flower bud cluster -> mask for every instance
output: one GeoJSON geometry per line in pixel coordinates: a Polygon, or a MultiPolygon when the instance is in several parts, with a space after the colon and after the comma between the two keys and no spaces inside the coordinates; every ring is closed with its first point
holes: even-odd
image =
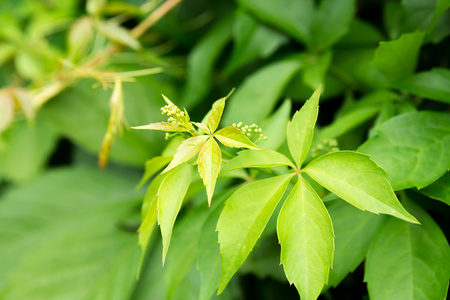
{"type": "Polygon", "coordinates": [[[311,151],[313,157],[317,157],[324,154],[331,152],[335,152],[340,150],[337,140],[333,138],[329,139],[325,139],[314,147],[311,151]]]}
{"type": "Polygon", "coordinates": [[[177,106],[170,104],[171,105],[167,105],[161,108],[161,112],[169,117],[168,119],[168,123],[169,122],[177,124],[183,123],[184,120],[183,119],[185,115],[186,114],[177,107],[177,106]]]}
{"type": "Polygon", "coordinates": [[[262,140],[266,140],[268,138],[262,134],[262,130],[259,126],[255,124],[249,125],[243,125],[242,121],[238,123],[233,123],[232,126],[237,128],[249,138],[253,137],[255,134],[259,136],[258,139],[258,141],[262,139],[262,140]]]}

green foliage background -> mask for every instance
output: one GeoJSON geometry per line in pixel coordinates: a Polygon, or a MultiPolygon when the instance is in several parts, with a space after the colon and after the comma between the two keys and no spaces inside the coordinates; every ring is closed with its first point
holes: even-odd
{"type": "MultiPolygon", "coordinates": [[[[136,189],[147,162],[158,156],[172,156],[180,140],[164,141],[164,133],[133,130],[127,127],[113,141],[107,169],[99,170],[96,157],[102,146],[102,140],[109,127],[111,90],[95,86],[102,78],[81,75],[71,80],[29,118],[26,105],[15,99],[14,120],[8,123],[7,94],[23,88],[35,102],[39,91],[60,81],[111,43],[120,48],[95,69],[117,73],[159,67],[163,72],[122,82],[125,114],[128,124],[135,126],[163,120],[160,109],[165,103],[161,93],[188,111],[192,120],[200,121],[214,102],[236,88],[226,104],[221,128],[238,122],[259,124],[268,139],[260,142],[259,146],[289,155],[286,133],[288,121],[318,87],[322,85],[318,122],[311,147],[322,154],[324,140],[336,139],[341,150],[355,150],[367,154],[388,173],[387,177],[402,204],[422,225],[411,224],[393,217],[364,212],[344,202],[308,178],[321,197],[331,217],[335,238],[335,253],[328,283],[319,299],[445,299],[450,275],[449,220],[450,208],[450,55],[450,0],[359,1],[353,0],[247,0],[229,1],[183,0],[137,40],[127,33],[164,1],[52,1],[2,0],[0,6],[0,143],[0,299],[298,299],[298,292],[288,282],[280,264],[280,248],[276,236],[276,213],[270,220],[252,252],[222,294],[216,296],[222,270],[216,226],[225,202],[238,187],[247,182],[284,173],[282,167],[219,176],[211,207],[200,177],[194,174],[172,234],[163,268],[161,263],[162,243],[158,230],[152,234],[140,273],[140,280],[136,280],[141,252],[136,231],[141,222],[141,207],[148,185],[136,189]],[[88,33],[73,40],[69,36],[74,24],[82,18],[92,18],[93,44],[87,44],[88,33]],[[106,20],[116,20],[121,25],[112,25],[106,20]]],[[[161,182],[156,169],[151,176],[150,187],[161,182]]],[[[182,182],[190,170],[170,180],[182,182]]],[[[313,150],[304,160],[309,163],[314,157],[313,150]]],[[[160,169],[171,160],[163,157],[160,169]]]]}

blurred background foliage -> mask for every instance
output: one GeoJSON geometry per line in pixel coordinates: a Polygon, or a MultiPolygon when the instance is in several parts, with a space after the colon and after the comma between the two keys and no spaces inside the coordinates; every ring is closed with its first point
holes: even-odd
{"type": "MultiPolygon", "coordinates": [[[[213,231],[220,209],[207,209],[205,192],[198,178],[188,193],[192,201],[186,204],[177,223],[165,267],[161,267],[160,237],[153,236],[147,262],[138,281],[136,275],[140,252],[136,232],[140,222],[140,207],[145,190],[135,189],[147,160],[162,153],[173,153],[174,145],[164,142],[164,134],[147,131],[133,131],[129,127],[162,120],[163,94],[190,113],[191,119],[199,121],[214,101],[236,88],[226,107],[223,124],[239,122],[260,124],[268,138],[261,146],[285,152],[285,128],[290,117],[321,83],[322,91],[316,144],[325,139],[337,139],[341,149],[355,150],[376,133],[373,128],[400,114],[424,110],[449,112],[450,94],[450,21],[449,0],[336,0],[281,0],[214,0],[166,0],[87,0],[0,0],[0,299],[194,299],[214,297],[214,277],[221,263],[207,252],[218,248],[213,231]],[[107,170],[98,170],[97,156],[110,156],[107,170]],[[157,22],[138,31],[149,15],[157,22]],[[157,18],[163,3],[172,5],[157,18]]],[[[222,295],[220,299],[297,299],[296,289],[289,286],[279,265],[279,250],[275,236],[267,234],[222,295]]],[[[331,288],[322,295],[323,299],[360,299],[368,296],[361,264],[374,231],[365,238],[366,248],[358,250],[351,270],[331,272],[331,288]]],[[[429,212],[448,237],[449,179],[448,172],[435,185],[407,194],[429,212]]],[[[217,208],[234,188],[235,179],[223,179],[216,189],[217,208]]],[[[358,215],[361,211],[334,206],[330,211],[332,218],[358,215]]],[[[442,166],[446,171],[450,166],[447,159],[442,166]]],[[[378,226],[381,219],[371,216],[378,226]]]]}

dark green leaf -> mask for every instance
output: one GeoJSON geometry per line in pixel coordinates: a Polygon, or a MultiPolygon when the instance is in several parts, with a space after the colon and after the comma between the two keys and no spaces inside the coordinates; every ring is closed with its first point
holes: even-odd
{"type": "Polygon", "coordinates": [[[135,277],[139,256],[133,219],[137,221],[136,208],[142,196],[133,190],[137,176],[130,174],[106,173],[94,168],[76,168],[53,171],[43,175],[39,179],[3,194],[0,203],[0,266],[0,293],[3,299],[92,299],[118,300],[129,298],[135,285],[135,277]]]}
{"type": "Polygon", "coordinates": [[[381,42],[375,53],[375,56],[373,61],[373,65],[380,70],[388,81],[395,81],[412,74],[416,69],[419,51],[423,42],[424,34],[423,32],[412,33],[404,34],[396,40],[387,42],[381,42]]]}
{"type": "Polygon", "coordinates": [[[446,113],[426,111],[408,113],[395,117],[375,128],[377,135],[372,138],[363,144],[358,150],[365,153],[370,154],[372,159],[389,173],[387,178],[395,190],[405,189],[413,187],[422,188],[432,183],[444,174],[450,167],[450,126],[450,115],[446,113]]]}
{"type": "Polygon", "coordinates": [[[450,273],[450,248],[445,236],[439,227],[429,215],[419,207],[408,202],[407,206],[420,221],[421,225],[407,223],[391,217],[382,227],[372,242],[366,261],[365,280],[368,284],[370,298],[375,300],[380,299],[386,300],[393,299],[445,299],[448,290],[450,273]]]}
{"type": "Polygon", "coordinates": [[[313,188],[300,176],[299,180],[285,202],[278,217],[277,231],[280,244],[281,244],[281,263],[283,264],[287,279],[290,283],[295,285],[302,299],[317,299],[323,287],[328,281],[329,270],[332,265],[334,245],[333,238],[333,230],[330,217],[322,201],[313,188]]]}
{"type": "Polygon", "coordinates": [[[348,204],[341,200],[331,205],[328,209],[333,225],[335,237],[335,250],[334,254],[333,267],[330,271],[329,281],[328,285],[336,288],[349,273],[354,271],[362,262],[365,258],[371,242],[374,236],[378,230],[385,217],[365,212],[364,212],[348,204]]]}
{"type": "Polygon", "coordinates": [[[259,123],[271,113],[284,89],[292,77],[298,70],[302,66],[302,62],[297,59],[281,60],[266,66],[252,74],[248,77],[240,87],[238,87],[236,93],[232,96],[228,102],[228,106],[223,119],[224,124],[229,124],[241,122],[246,124],[259,123]]]}
{"type": "Polygon", "coordinates": [[[217,230],[219,234],[220,251],[222,255],[222,275],[219,288],[219,294],[223,291],[231,278],[239,268],[252,250],[256,242],[261,235],[269,219],[282,196],[289,182],[293,175],[289,174],[258,181],[249,184],[244,186],[238,190],[228,199],[217,224],[217,230]]]}
{"type": "Polygon", "coordinates": [[[182,103],[185,107],[189,108],[195,105],[206,96],[212,86],[211,81],[214,65],[220,54],[231,38],[231,33],[232,17],[226,17],[221,20],[198,42],[189,55],[187,66],[187,82],[182,103]]]}
{"type": "Polygon", "coordinates": [[[2,134],[3,149],[0,149],[0,176],[12,181],[19,182],[29,180],[37,175],[42,171],[57,143],[57,134],[53,128],[42,118],[37,118],[35,122],[29,125],[26,121],[15,122],[10,129],[2,134]]]}
{"type": "Polygon", "coordinates": [[[450,205],[450,172],[447,172],[446,174],[430,185],[425,188],[420,190],[420,194],[421,193],[429,197],[434,199],[439,200],[449,205],[450,205]]]}
{"type": "Polygon", "coordinates": [[[316,48],[321,49],[327,48],[335,43],[347,33],[355,11],[355,0],[322,0],[314,16],[314,20],[311,29],[311,35],[314,41],[316,48]]]}
{"type": "Polygon", "coordinates": [[[418,73],[400,80],[392,83],[391,86],[410,93],[423,97],[444,102],[446,103],[450,103],[450,71],[447,69],[435,68],[430,71],[418,73]]]}
{"type": "Polygon", "coordinates": [[[417,220],[406,211],[401,205],[386,178],[387,173],[382,169],[367,155],[355,152],[345,151],[341,151],[324,155],[316,159],[306,166],[304,171],[321,185],[333,193],[360,209],[369,211],[377,214],[380,213],[389,214],[409,222],[417,223],[417,220]]]}
{"type": "Polygon", "coordinates": [[[267,58],[283,44],[287,42],[287,37],[274,30],[269,27],[260,24],[247,14],[239,11],[236,16],[233,26],[233,36],[235,45],[226,69],[226,73],[232,73],[252,61],[259,58],[267,58]]]}
{"type": "Polygon", "coordinates": [[[314,14],[314,2],[310,0],[301,1],[291,0],[284,0],[275,2],[266,0],[240,0],[239,4],[246,9],[250,11],[263,20],[284,31],[299,41],[307,45],[311,45],[311,41],[310,28],[314,14]]]}

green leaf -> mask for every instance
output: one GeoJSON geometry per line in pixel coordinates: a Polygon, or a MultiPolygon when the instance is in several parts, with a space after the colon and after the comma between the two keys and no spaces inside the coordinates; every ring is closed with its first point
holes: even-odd
{"type": "Polygon", "coordinates": [[[433,199],[435,199],[443,202],[449,205],[450,205],[450,172],[447,172],[446,174],[430,185],[425,188],[420,190],[420,194],[421,193],[433,199]]]}
{"type": "Polygon", "coordinates": [[[326,127],[320,130],[318,136],[318,141],[328,138],[336,138],[354,129],[363,124],[374,117],[380,110],[379,105],[369,105],[356,108],[343,115],[336,118],[336,120],[326,127]]]}
{"type": "Polygon", "coordinates": [[[184,93],[183,102],[182,100],[183,105],[189,109],[199,103],[207,94],[212,86],[212,82],[214,65],[220,54],[231,38],[231,32],[232,18],[228,16],[215,24],[213,28],[207,33],[203,37],[195,46],[191,51],[188,58],[187,67],[187,82],[184,93]]]}
{"type": "Polygon", "coordinates": [[[121,300],[129,298],[136,283],[135,277],[139,256],[133,225],[137,217],[136,208],[142,197],[141,193],[136,193],[133,188],[138,177],[131,173],[125,174],[110,170],[106,173],[95,168],[65,168],[49,172],[29,183],[2,193],[0,204],[0,275],[0,293],[5,300],[22,299],[75,299],[121,300]]]}
{"type": "Polygon", "coordinates": [[[310,45],[311,41],[310,28],[314,14],[314,2],[310,0],[301,1],[291,0],[284,0],[275,2],[268,0],[240,0],[239,3],[241,6],[255,14],[256,16],[282,30],[301,42],[310,45]]]}
{"type": "Polygon", "coordinates": [[[167,175],[169,173],[164,173],[166,174],[158,174],[151,182],[144,197],[141,209],[141,220],[143,220],[147,214],[148,211],[151,205],[153,200],[157,195],[162,182],[167,175]]]}
{"type": "Polygon", "coordinates": [[[237,90],[227,103],[228,106],[223,118],[223,124],[229,124],[241,122],[245,124],[259,123],[272,112],[283,91],[293,76],[303,65],[302,61],[295,59],[277,61],[262,68],[251,74],[237,90]]]}
{"type": "Polygon", "coordinates": [[[156,156],[149,160],[145,163],[145,171],[143,176],[141,180],[137,186],[137,188],[140,188],[152,177],[165,166],[170,163],[170,161],[174,158],[171,156],[156,156]]]}
{"type": "Polygon", "coordinates": [[[121,26],[111,21],[98,21],[97,26],[99,33],[106,37],[108,39],[112,41],[129,47],[135,50],[137,50],[141,48],[139,41],[132,36],[128,30],[121,26]]]}
{"type": "Polygon", "coordinates": [[[288,174],[254,182],[246,185],[239,189],[228,199],[217,224],[217,230],[219,234],[220,251],[222,255],[222,275],[218,292],[221,293],[225,288],[231,278],[239,268],[250,253],[263,231],[274,210],[281,198],[293,174],[288,174]]]}
{"type": "Polygon", "coordinates": [[[276,151],[267,149],[263,149],[259,150],[246,150],[238,152],[238,156],[235,157],[228,162],[223,164],[221,174],[237,169],[244,168],[267,168],[286,165],[295,168],[295,166],[287,157],[280,153],[276,151]]]}
{"type": "Polygon", "coordinates": [[[377,214],[382,213],[392,215],[406,221],[416,223],[418,221],[402,207],[386,178],[387,173],[366,155],[361,153],[346,151],[341,151],[324,155],[316,159],[306,166],[304,171],[321,185],[344,200],[360,209],[369,211],[377,214]]]}
{"type": "Polygon", "coordinates": [[[184,127],[174,123],[166,122],[160,122],[158,123],[151,123],[147,125],[144,125],[132,127],[134,129],[139,129],[156,130],[172,132],[184,132],[188,130],[184,127]]]}
{"type": "Polygon", "coordinates": [[[319,87],[301,109],[295,113],[292,119],[288,124],[287,129],[287,139],[290,152],[298,168],[300,168],[309,151],[312,142],[315,124],[318,116],[318,105],[320,93],[320,87],[319,87]]]}
{"type": "Polygon", "coordinates": [[[335,237],[335,249],[334,253],[333,266],[330,272],[328,286],[333,287],[337,287],[348,274],[353,271],[362,263],[365,258],[371,242],[376,233],[385,219],[383,215],[377,215],[364,212],[340,200],[328,207],[328,210],[332,221],[335,237]]]}
{"type": "Polygon", "coordinates": [[[256,150],[260,148],[251,141],[237,128],[232,126],[228,126],[218,131],[213,136],[218,139],[221,143],[228,147],[245,148],[252,149],[256,150]]]}
{"type": "Polygon", "coordinates": [[[198,251],[197,266],[200,273],[200,279],[201,283],[200,287],[199,300],[209,300],[217,289],[219,285],[222,271],[221,262],[220,247],[218,241],[218,234],[215,228],[223,207],[223,205],[219,205],[213,210],[203,225],[198,243],[198,251]]]}
{"type": "Polygon", "coordinates": [[[280,107],[260,124],[260,127],[267,138],[266,140],[262,140],[258,142],[260,147],[275,150],[279,148],[286,140],[286,128],[290,118],[291,114],[291,107],[292,105],[290,100],[286,99],[280,107]]]}
{"type": "Polygon", "coordinates": [[[212,134],[217,128],[220,122],[224,108],[226,99],[228,99],[231,94],[234,91],[232,90],[227,96],[220,99],[215,102],[214,103],[212,107],[210,115],[209,114],[207,125],[210,130],[212,134]]]}
{"type": "Polygon", "coordinates": [[[312,90],[316,90],[318,86],[325,84],[325,77],[329,68],[332,58],[332,51],[327,51],[319,55],[315,54],[309,55],[306,59],[306,64],[301,74],[303,83],[312,90]]]}
{"type": "Polygon", "coordinates": [[[33,124],[28,124],[23,120],[18,122],[14,122],[10,128],[5,132],[1,134],[0,149],[0,176],[8,180],[15,182],[22,182],[27,181],[37,176],[45,167],[51,155],[55,148],[58,141],[58,136],[54,129],[48,123],[44,118],[38,117],[33,124]]]}
{"type": "Polygon", "coordinates": [[[262,59],[269,57],[283,44],[287,43],[288,41],[287,37],[271,28],[259,23],[249,15],[241,11],[238,11],[233,25],[233,34],[234,46],[229,60],[226,66],[226,73],[231,74],[247,64],[259,58],[262,59]]]}
{"type": "Polygon", "coordinates": [[[313,23],[311,29],[311,35],[314,41],[316,48],[321,49],[326,49],[335,43],[349,31],[350,24],[354,17],[355,5],[355,0],[322,0],[317,11],[314,15],[313,23]]]}
{"type": "Polygon", "coordinates": [[[300,176],[298,181],[283,205],[278,217],[277,230],[279,241],[281,245],[281,263],[283,264],[286,276],[290,284],[294,284],[299,292],[301,299],[317,299],[324,285],[328,280],[329,270],[332,265],[334,244],[333,239],[333,230],[330,217],[322,201],[313,188],[300,176]]]}
{"type": "Polygon", "coordinates": [[[1,46],[0,44],[0,66],[1,66],[7,62],[8,60],[12,58],[17,50],[17,46],[15,45],[3,42],[1,46]]]}
{"type": "Polygon", "coordinates": [[[423,32],[417,32],[411,33],[404,34],[396,40],[387,42],[381,42],[375,53],[375,56],[372,64],[381,71],[388,81],[395,81],[412,74],[415,71],[417,63],[419,51],[423,42],[424,34],[423,32]]]}
{"type": "Polygon", "coordinates": [[[392,87],[423,97],[444,102],[445,103],[450,103],[450,71],[447,69],[439,68],[435,68],[430,71],[421,72],[402,79],[391,84],[392,87]]]}
{"type": "Polygon", "coordinates": [[[387,178],[395,190],[399,190],[414,187],[421,188],[425,187],[435,181],[445,173],[450,167],[450,126],[450,114],[441,112],[422,111],[420,112],[408,113],[395,117],[375,128],[377,135],[370,139],[357,149],[358,151],[370,154],[372,159],[384,169],[389,174],[387,178]]]}
{"type": "Polygon", "coordinates": [[[222,160],[222,156],[220,148],[216,141],[212,138],[209,138],[205,143],[200,152],[198,158],[198,170],[206,188],[209,206],[211,205],[211,201],[213,196],[216,182],[221,166],[222,160]]]}
{"type": "Polygon", "coordinates": [[[158,214],[158,220],[161,230],[163,245],[163,251],[162,260],[164,265],[166,256],[171,239],[173,227],[177,216],[182,204],[183,200],[191,181],[193,173],[193,167],[187,164],[182,164],[167,175],[162,182],[157,194],[158,200],[157,206],[158,214]]]}
{"type": "Polygon", "coordinates": [[[205,143],[209,136],[205,135],[195,136],[189,138],[182,142],[169,165],[164,169],[163,173],[167,172],[190,159],[199,152],[205,143]]]}
{"type": "Polygon", "coordinates": [[[143,264],[145,261],[145,256],[148,244],[152,233],[156,224],[158,216],[158,210],[157,206],[158,202],[158,198],[156,195],[150,202],[148,207],[147,212],[138,230],[138,243],[141,247],[142,251],[137,273],[137,278],[139,280],[142,269],[143,264]]]}
{"type": "Polygon", "coordinates": [[[450,270],[450,248],[445,236],[439,227],[427,213],[417,206],[407,201],[407,206],[420,221],[421,225],[417,225],[404,222],[391,218],[384,224],[372,242],[366,261],[365,282],[367,282],[370,299],[381,299],[385,300],[394,299],[446,299],[449,284],[450,270]]]}

